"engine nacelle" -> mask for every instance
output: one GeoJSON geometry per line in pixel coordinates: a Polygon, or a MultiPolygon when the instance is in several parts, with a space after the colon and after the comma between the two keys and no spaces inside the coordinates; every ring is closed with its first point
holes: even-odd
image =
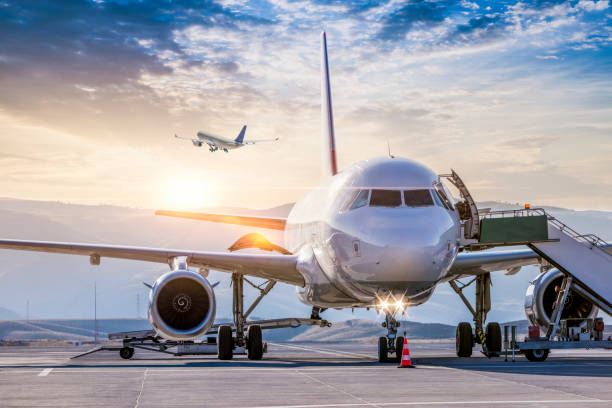
{"type": "Polygon", "coordinates": [[[202,142],[196,140],[192,140],[193,145],[197,147],[202,147],[202,142]]]}
{"type": "Polygon", "coordinates": [[[214,322],[216,306],[214,291],[207,279],[196,273],[186,270],[179,269],[167,273],[159,277],[153,286],[150,293],[149,320],[154,330],[163,338],[176,341],[193,340],[205,334],[214,322]]]}
{"type": "MultiPolygon", "coordinates": [[[[552,269],[539,275],[531,284],[527,289],[525,301],[525,312],[528,319],[532,325],[539,326],[545,333],[550,325],[553,311],[554,303],[557,297],[557,290],[561,289],[564,274],[557,269],[552,269]]],[[[574,290],[570,290],[560,319],[573,318],[595,318],[598,313],[598,308],[585,298],[574,290]]]]}

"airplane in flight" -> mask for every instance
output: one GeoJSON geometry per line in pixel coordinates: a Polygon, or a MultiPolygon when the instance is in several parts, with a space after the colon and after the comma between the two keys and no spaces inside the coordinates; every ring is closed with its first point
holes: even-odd
{"type": "MultiPolygon", "coordinates": [[[[497,322],[484,323],[491,306],[491,272],[502,271],[509,275],[517,273],[523,265],[540,265],[542,257],[530,249],[503,251],[467,251],[479,230],[478,210],[468,190],[456,173],[440,176],[424,165],[406,158],[386,157],[365,160],[338,170],[326,36],[324,31],[321,36],[322,120],[323,159],[321,184],[296,203],[286,218],[166,211],[156,211],[158,215],[284,231],[284,244],[274,244],[258,233],[245,234],[226,252],[19,240],[0,240],[0,248],[88,256],[92,265],[99,265],[101,257],[155,262],[169,265],[170,270],[159,277],[150,288],[149,319],[157,347],[163,341],[179,343],[193,341],[209,333],[217,333],[218,358],[231,359],[237,347],[245,347],[249,359],[258,360],[263,357],[262,329],[291,326],[295,323],[327,325],[321,314],[328,308],[372,308],[385,315],[383,326],[387,332],[378,342],[378,358],[380,362],[400,361],[403,338],[398,333],[399,317],[406,309],[425,303],[440,284],[449,282],[474,316],[474,326],[468,322],[459,323],[456,334],[457,356],[470,357],[475,343],[480,343],[488,353],[501,352],[501,329],[497,322]],[[247,319],[254,308],[278,281],[295,286],[297,298],[313,308],[310,317],[251,321],[247,319]],[[233,295],[233,324],[214,325],[216,305],[214,288],[207,278],[210,269],[231,274],[233,295]],[[251,284],[250,276],[268,281],[256,286],[261,295],[245,310],[243,298],[243,283],[251,284]],[[459,278],[468,278],[476,284],[476,300],[473,308],[461,291],[469,284],[458,286],[459,278]],[[442,179],[447,179],[459,189],[463,201],[455,202],[442,179]],[[241,252],[246,248],[259,248],[262,253],[241,252]]],[[[532,297],[555,284],[559,269],[548,269],[542,275],[547,286],[531,292],[532,297]]],[[[550,304],[533,310],[538,321],[550,321],[550,304]]],[[[119,354],[126,359],[132,357],[134,349],[126,345],[119,354]]],[[[546,358],[542,351],[532,351],[528,358],[536,360],[546,358]]],[[[597,307],[592,306],[584,314],[597,314],[597,307]]],[[[555,300],[547,294],[540,303],[555,300]]]]}
{"type": "Polygon", "coordinates": [[[217,136],[205,133],[201,131],[197,132],[197,138],[195,139],[181,137],[175,134],[175,138],[185,140],[189,140],[197,147],[201,147],[205,144],[207,144],[210,152],[221,150],[227,153],[232,149],[240,148],[246,145],[250,145],[262,142],[278,141],[279,137],[272,139],[264,140],[244,141],[247,126],[244,125],[238,135],[234,140],[231,140],[217,136]]]}

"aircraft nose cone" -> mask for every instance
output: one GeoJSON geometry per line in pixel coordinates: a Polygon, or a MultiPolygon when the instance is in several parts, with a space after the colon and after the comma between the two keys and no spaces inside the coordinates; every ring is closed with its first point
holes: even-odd
{"type": "MultiPolygon", "coordinates": [[[[454,237],[452,220],[443,212],[441,217],[432,216],[389,219],[385,218],[373,235],[374,238],[372,242],[377,249],[378,255],[378,261],[388,280],[406,280],[414,282],[432,282],[438,279],[440,274],[446,267],[455,247],[456,238],[454,237]]],[[[435,211],[432,215],[439,215],[435,211]]]]}

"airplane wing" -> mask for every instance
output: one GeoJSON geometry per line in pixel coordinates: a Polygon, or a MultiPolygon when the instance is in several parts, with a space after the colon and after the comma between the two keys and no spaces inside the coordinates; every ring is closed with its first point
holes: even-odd
{"type": "Polygon", "coordinates": [[[207,268],[224,272],[235,272],[250,276],[274,280],[298,286],[304,286],[304,279],[297,269],[297,256],[291,255],[269,254],[244,254],[217,252],[207,252],[187,250],[162,249],[122,246],[36,241],[12,240],[0,240],[0,249],[20,250],[53,253],[81,255],[89,256],[93,259],[108,258],[126,259],[170,264],[173,257],[187,257],[188,266],[207,268]]]}
{"type": "Polygon", "coordinates": [[[486,252],[463,252],[459,253],[453,265],[443,280],[449,280],[464,277],[484,274],[490,272],[506,270],[529,265],[535,265],[539,263],[539,255],[529,249],[521,249],[521,250],[486,252]]]}
{"type": "Polygon", "coordinates": [[[175,134],[174,137],[178,139],[193,141],[196,140],[196,139],[181,137],[175,134]]]}
{"type": "Polygon", "coordinates": [[[248,145],[265,142],[275,142],[279,140],[279,137],[277,137],[273,139],[268,139],[252,140],[244,141],[243,144],[248,145]]]}
{"type": "MultiPolygon", "coordinates": [[[[510,270],[524,266],[539,264],[541,257],[533,251],[529,249],[518,249],[520,250],[498,251],[468,252],[463,252],[459,253],[453,265],[450,269],[446,276],[442,278],[443,281],[469,276],[473,276],[495,271],[510,270]]],[[[604,245],[603,249],[612,255],[612,245],[604,245]]]]}
{"type": "Polygon", "coordinates": [[[157,210],[154,215],[159,215],[182,218],[201,220],[213,222],[225,223],[246,226],[270,229],[281,230],[285,230],[286,218],[263,217],[247,216],[224,214],[186,212],[163,210],[157,210]]]}

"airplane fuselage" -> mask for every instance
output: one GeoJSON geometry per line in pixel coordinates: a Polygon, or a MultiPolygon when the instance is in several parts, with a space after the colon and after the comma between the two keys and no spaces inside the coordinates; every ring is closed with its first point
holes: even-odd
{"type": "Polygon", "coordinates": [[[203,132],[198,132],[197,135],[198,140],[203,144],[207,144],[211,147],[216,147],[217,149],[226,150],[235,149],[243,146],[245,144],[231,140],[223,138],[217,136],[209,135],[203,132]]]}
{"type": "Polygon", "coordinates": [[[305,288],[298,288],[298,296],[305,303],[320,307],[363,307],[374,306],[387,299],[401,299],[405,305],[412,306],[425,302],[432,294],[438,281],[448,272],[457,255],[460,227],[458,211],[449,203],[445,206],[443,200],[449,196],[440,183],[437,175],[426,167],[411,160],[396,158],[383,158],[360,162],[327,179],[322,185],[297,202],[288,217],[285,234],[285,247],[300,256],[300,270],[307,280],[305,288]]]}

